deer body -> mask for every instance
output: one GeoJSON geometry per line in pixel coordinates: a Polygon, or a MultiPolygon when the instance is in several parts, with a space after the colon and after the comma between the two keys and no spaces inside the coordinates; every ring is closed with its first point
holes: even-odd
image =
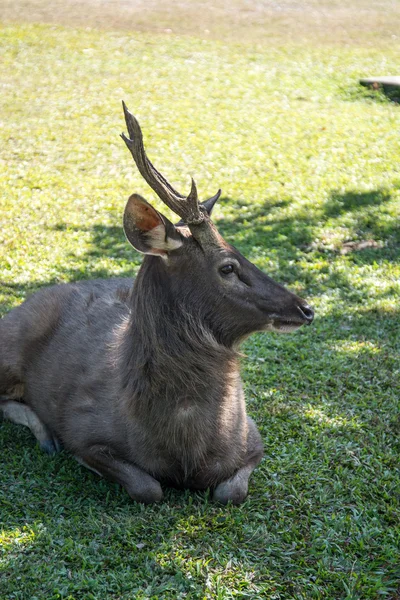
{"type": "Polygon", "coordinates": [[[185,202],[150,164],[141,146],[137,152],[130,147],[133,138],[141,140],[141,133],[131,115],[125,111],[130,139],[125,138],[141,173],[165,202],[173,196],[175,211],[184,219],[176,227],[138,195],[131,196],[125,209],[124,226],[128,241],[146,255],[134,285],[130,280],[102,280],[55,286],[39,292],[0,321],[0,407],[8,418],[30,427],[44,449],[51,452],[63,445],[82,463],[98,473],[123,485],[133,499],[148,503],[162,498],[161,484],[198,489],[212,488],[217,501],[239,503],[246,497],[249,475],[262,458],[263,451],[261,438],[253,421],[247,417],[236,351],[237,344],[255,330],[291,330],[312,319],[312,311],[302,300],[263,274],[221,238],[209,219],[212,207],[219,194],[199,207],[194,184],[188,199],[188,210],[181,209],[185,202]]]}

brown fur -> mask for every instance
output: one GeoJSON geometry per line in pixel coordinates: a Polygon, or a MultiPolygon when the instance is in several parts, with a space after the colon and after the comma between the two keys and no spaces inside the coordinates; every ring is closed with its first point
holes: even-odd
{"type": "Polygon", "coordinates": [[[249,476],[263,455],[261,438],[253,421],[247,418],[236,349],[239,343],[253,332],[263,330],[289,331],[313,320],[312,310],[299,298],[269,278],[221,238],[209,218],[215,198],[202,206],[204,221],[188,228],[181,222],[176,227],[138,195],[129,198],[124,219],[125,232],[130,243],[146,255],[136,280],[99,280],[54,286],[37,293],[0,320],[0,407],[8,418],[30,427],[44,449],[51,453],[62,445],[82,463],[96,472],[124,486],[133,499],[148,503],[162,498],[160,483],[195,489],[213,488],[216,501],[240,503],[246,497],[249,476]]]}

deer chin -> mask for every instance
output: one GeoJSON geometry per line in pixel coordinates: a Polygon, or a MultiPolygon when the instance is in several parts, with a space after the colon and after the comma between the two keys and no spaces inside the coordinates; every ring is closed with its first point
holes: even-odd
{"type": "Polygon", "coordinates": [[[263,329],[263,331],[269,331],[277,333],[287,334],[292,333],[298,329],[304,324],[286,321],[282,321],[274,320],[266,325],[263,329]]]}

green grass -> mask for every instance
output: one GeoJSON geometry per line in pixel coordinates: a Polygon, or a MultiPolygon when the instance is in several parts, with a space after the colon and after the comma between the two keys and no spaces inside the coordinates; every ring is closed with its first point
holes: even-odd
{"type": "Polygon", "coordinates": [[[400,209],[399,106],[357,86],[358,78],[366,73],[396,72],[399,55],[395,48],[286,46],[278,49],[175,37],[73,30],[47,26],[5,26],[1,34],[0,157],[1,204],[0,269],[2,313],[19,304],[29,292],[55,282],[136,273],[141,260],[123,239],[121,217],[125,200],[134,190],[154,201],[118,135],[124,128],[120,102],[123,98],[142,124],[149,156],[181,192],[189,189],[189,173],[195,177],[203,198],[222,187],[223,196],[216,214],[222,234],[260,267],[311,302],[317,315],[314,325],[291,336],[256,334],[244,347],[243,373],[249,410],[262,432],[267,456],[252,477],[249,499],[240,507],[217,507],[203,494],[169,490],[162,505],[146,508],[132,502],[123,490],[81,468],[66,452],[50,458],[41,453],[28,431],[4,421],[0,430],[1,599],[219,599],[242,598],[356,600],[400,597],[399,374],[400,209]]]}

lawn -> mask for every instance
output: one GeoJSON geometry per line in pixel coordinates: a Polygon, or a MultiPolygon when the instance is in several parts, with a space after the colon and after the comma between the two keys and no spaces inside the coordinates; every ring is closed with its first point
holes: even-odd
{"type": "Polygon", "coordinates": [[[185,599],[357,600],[400,598],[400,496],[399,467],[400,323],[399,319],[400,265],[400,107],[395,103],[358,85],[359,76],[398,73],[398,50],[389,43],[337,45],[308,42],[270,46],[169,35],[65,28],[56,25],[8,24],[1,29],[0,170],[2,193],[0,212],[0,314],[19,304],[30,292],[49,284],[87,278],[135,275],[141,258],[125,241],[120,222],[126,198],[135,190],[161,207],[138,174],[119,134],[124,128],[121,100],[139,117],[150,158],[180,190],[189,190],[189,174],[194,176],[202,197],[224,190],[215,216],[222,234],[255,264],[308,300],[316,310],[315,324],[290,336],[257,333],[243,347],[243,374],[249,410],[264,438],[265,458],[252,477],[249,498],[239,507],[213,505],[207,494],[168,490],[161,505],[146,507],[133,503],[122,489],[83,469],[65,451],[51,458],[41,453],[29,431],[4,421],[0,429],[0,598],[24,600],[185,599]]]}

